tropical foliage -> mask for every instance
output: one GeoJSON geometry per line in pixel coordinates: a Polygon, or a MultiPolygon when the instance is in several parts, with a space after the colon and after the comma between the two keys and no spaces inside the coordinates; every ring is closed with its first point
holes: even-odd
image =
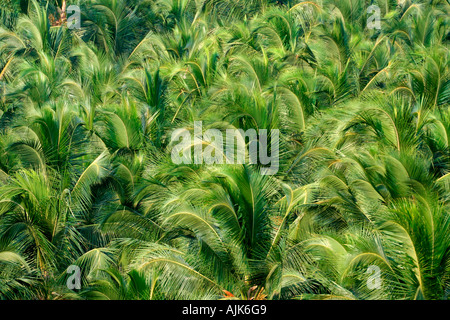
{"type": "Polygon", "coordinates": [[[448,299],[450,291],[450,142],[449,3],[444,0],[324,0],[310,1],[232,0],[85,0],[17,1],[7,0],[0,3],[0,299],[448,299]],[[280,167],[276,176],[261,175],[258,165],[173,164],[171,134],[177,128],[193,128],[194,121],[203,121],[203,128],[280,129],[280,167]],[[73,3],[81,8],[81,28],[68,28],[63,9],[73,3]],[[67,287],[70,265],[81,267],[81,290],[67,287]],[[371,4],[380,8],[381,28],[369,28],[371,4]],[[380,269],[381,284],[377,289],[369,286],[371,265],[380,269]]]}

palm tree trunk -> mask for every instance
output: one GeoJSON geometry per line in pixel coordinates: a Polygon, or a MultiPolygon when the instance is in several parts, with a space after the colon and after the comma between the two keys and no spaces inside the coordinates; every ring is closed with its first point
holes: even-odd
{"type": "Polygon", "coordinates": [[[66,20],[66,0],[63,0],[61,10],[61,23],[64,23],[66,20]]]}

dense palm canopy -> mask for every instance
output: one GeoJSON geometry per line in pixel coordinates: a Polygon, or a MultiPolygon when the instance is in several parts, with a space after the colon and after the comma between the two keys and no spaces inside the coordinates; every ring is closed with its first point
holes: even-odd
{"type": "Polygon", "coordinates": [[[450,285],[450,74],[449,70],[450,6],[446,0],[319,0],[315,1],[225,0],[87,0],[71,1],[81,7],[81,29],[69,29],[65,23],[55,22],[67,0],[6,1],[0,3],[0,299],[449,299],[450,285]],[[276,176],[261,175],[257,165],[174,164],[171,160],[171,133],[177,128],[192,128],[195,121],[203,121],[204,128],[280,129],[280,167],[276,176]],[[66,284],[70,264],[81,267],[82,289],[69,289],[66,284]],[[378,5],[381,15],[381,29],[367,28],[369,5],[378,5]],[[368,289],[368,266],[380,267],[382,284],[378,289],[368,289]]]}

